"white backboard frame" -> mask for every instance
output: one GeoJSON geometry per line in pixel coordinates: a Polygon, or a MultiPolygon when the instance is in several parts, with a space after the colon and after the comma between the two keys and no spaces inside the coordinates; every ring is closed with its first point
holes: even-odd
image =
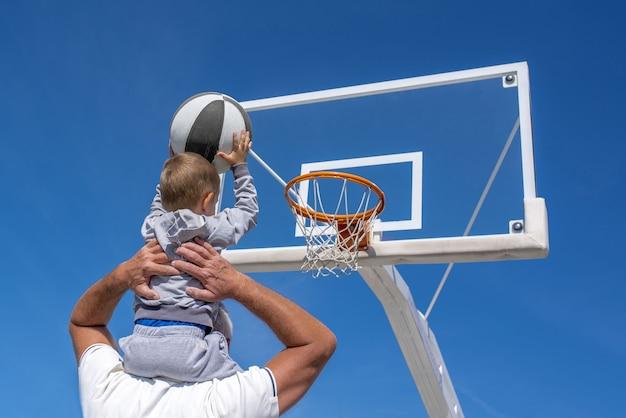
{"type": "MultiPolygon", "coordinates": [[[[396,264],[440,263],[542,258],[549,252],[547,212],[544,200],[536,195],[532,129],[531,122],[529,74],[526,62],[509,64],[374,83],[247,101],[240,104],[249,112],[258,111],[395,92],[421,89],[512,76],[517,88],[524,202],[524,229],[521,233],[474,236],[465,236],[372,242],[368,251],[359,253],[359,265],[374,266],[396,264]]],[[[240,270],[245,272],[266,271],[298,271],[305,256],[305,250],[304,246],[225,250],[222,254],[240,270]]]]}

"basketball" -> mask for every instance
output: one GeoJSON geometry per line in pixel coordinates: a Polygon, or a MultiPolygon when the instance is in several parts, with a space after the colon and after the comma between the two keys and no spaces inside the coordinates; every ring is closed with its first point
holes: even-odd
{"type": "Polygon", "coordinates": [[[196,94],[189,98],[179,106],[172,119],[170,129],[169,145],[172,152],[176,154],[183,152],[193,152],[201,155],[214,164],[219,173],[223,173],[229,169],[229,164],[223,159],[216,155],[219,151],[229,153],[232,149],[233,133],[238,133],[243,130],[249,131],[252,137],[250,117],[239,103],[229,96],[214,92],[196,94]]]}

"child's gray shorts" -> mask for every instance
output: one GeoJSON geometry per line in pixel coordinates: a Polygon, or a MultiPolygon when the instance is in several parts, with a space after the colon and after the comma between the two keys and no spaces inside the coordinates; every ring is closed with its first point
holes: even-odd
{"type": "Polygon", "coordinates": [[[162,377],[182,382],[198,382],[224,378],[232,375],[242,370],[236,362],[229,357],[226,339],[220,332],[214,331],[206,335],[202,330],[194,326],[168,326],[154,327],[139,325],[135,325],[132,335],[122,338],[119,342],[124,355],[124,367],[126,372],[135,375],[149,378],[162,377]]]}

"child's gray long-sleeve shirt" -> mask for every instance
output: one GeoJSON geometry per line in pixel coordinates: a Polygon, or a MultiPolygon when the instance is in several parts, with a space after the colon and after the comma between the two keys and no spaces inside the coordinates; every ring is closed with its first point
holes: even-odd
{"type": "MultiPolygon", "coordinates": [[[[156,239],[170,259],[181,259],[174,251],[183,243],[199,237],[207,242],[218,251],[235,244],[245,233],[256,225],[258,210],[256,189],[246,163],[233,166],[235,203],[234,208],[227,208],[212,216],[200,215],[186,209],[169,212],[164,209],[161,202],[160,189],[157,185],[156,195],[142,227],[142,234],[145,240],[156,239]]],[[[187,275],[161,276],[153,277],[150,283],[152,288],[160,295],[160,300],[152,300],[136,297],[134,305],[135,319],[155,319],[191,322],[213,327],[213,320],[220,303],[209,303],[193,299],[186,294],[186,287],[203,288],[199,281],[187,275]]]]}

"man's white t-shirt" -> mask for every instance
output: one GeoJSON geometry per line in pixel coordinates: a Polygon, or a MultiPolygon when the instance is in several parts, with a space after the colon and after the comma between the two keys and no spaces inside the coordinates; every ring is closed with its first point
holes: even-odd
{"type": "Polygon", "coordinates": [[[83,414],[85,418],[100,417],[112,418],[117,417],[149,417],[182,418],[199,417],[206,418],[229,417],[279,417],[275,380],[269,369],[254,367],[224,379],[204,382],[183,384],[162,379],[150,379],[137,377],[124,372],[122,360],[118,352],[109,345],[95,344],[86,349],[79,362],[79,389],[83,414]]]}

